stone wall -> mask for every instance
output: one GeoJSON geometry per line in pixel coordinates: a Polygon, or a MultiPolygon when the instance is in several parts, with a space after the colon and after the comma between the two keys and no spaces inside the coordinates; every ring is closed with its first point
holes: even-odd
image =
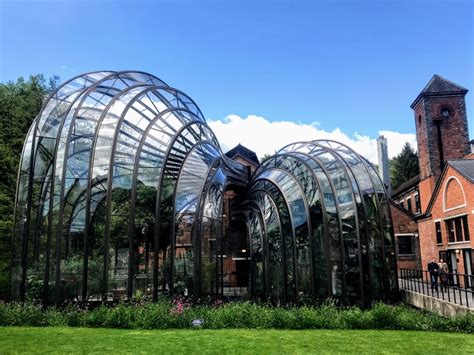
{"type": "Polygon", "coordinates": [[[443,300],[438,299],[433,297],[405,290],[401,290],[402,300],[406,303],[418,308],[426,310],[440,315],[446,317],[452,317],[463,314],[474,313],[474,309],[459,305],[443,300]]]}

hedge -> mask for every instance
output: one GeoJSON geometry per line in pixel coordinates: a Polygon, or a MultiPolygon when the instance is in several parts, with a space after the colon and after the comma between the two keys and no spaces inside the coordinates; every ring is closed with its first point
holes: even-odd
{"type": "Polygon", "coordinates": [[[93,308],[82,307],[71,305],[60,308],[52,307],[44,308],[40,305],[29,303],[0,303],[0,326],[51,326],[94,327],[140,329],[178,329],[195,328],[218,329],[244,328],[251,329],[257,328],[262,329],[384,329],[474,333],[474,314],[460,315],[450,319],[431,313],[422,311],[403,305],[389,305],[378,303],[366,310],[355,308],[340,308],[329,302],[317,307],[304,306],[291,308],[273,307],[247,302],[240,302],[221,304],[217,306],[201,305],[191,305],[181,301],[161,301],[157,303],[120,303],[114,306],[103,305],[93,308]]]}

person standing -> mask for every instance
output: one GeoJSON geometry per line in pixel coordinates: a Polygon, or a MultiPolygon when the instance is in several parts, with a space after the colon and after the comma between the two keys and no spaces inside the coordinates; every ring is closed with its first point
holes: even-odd
{"type": "Polygon", "coordinates": [[[448,283],[448,277],[449,269],[447,263],[442,259],[440,259],[439,264],[439,276],[440,280],[441,288],[442,291],[446,291],[448,283]]]}
{"type": "Polygon", "coordinates": [[[435,288],[437,292],[438,279],[439,271],[439,266],[437,262],[436,263],[436,258],[432,258],[432,260],[428,265],[428,272],[430,273],[431,289],[431,290],[435,290],[435,288]]]}

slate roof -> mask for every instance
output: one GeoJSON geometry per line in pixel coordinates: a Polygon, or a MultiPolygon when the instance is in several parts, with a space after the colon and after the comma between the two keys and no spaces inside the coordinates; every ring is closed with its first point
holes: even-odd
{"type": "Polygon", "coordinates": [[[224,154],[231,159],[238,155],[244,158],[250,162],[252,162],[256,164],[254,165],[259,165],[259,161],[257,156],[256,153],[249,149],[239,143],[239,144],[224,154]]]}
{"type": "Polygon", "coordinates": [[[420,175],[417,175],[408,180],[403,183],[394,191],[393,192],[391,196],[393,198],[401,194],[412,187],[416,185],[420,182],[420,175]]]}
{"type": "Polygon", "coordinates": [[[449,80],[442,77],[437,74],[435,74],[410,106],[413,109],[422,97],[429,96],[452,95],[460,94],[465,95],[469,90],[449,80]]]}
{"type": "Polygon", "coordinates": [[[458,160],[449,160],[448,163],[450,165],[457,171],[472,183],[474,183],[474,159],[462,159],[458,160]]]}

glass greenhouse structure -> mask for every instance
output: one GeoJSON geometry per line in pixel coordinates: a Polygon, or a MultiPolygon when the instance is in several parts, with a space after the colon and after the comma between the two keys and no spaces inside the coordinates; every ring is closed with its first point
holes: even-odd
{"type": "Polygon", "coordinates": [[[161,295],[184,295],[196,298],[233,297],[268,301],[280,304],[314,303],[330,297],[347,304],[365,304],[373,300],[388,300],[396,295],[397,287],[394,240],[387,197],[384,187],[373,166],[347,146],[333,141],[298,142],[285,147],[261,164],[252,167],[225,156],[199,108],[189,96],[147,73],[102,71],[84,74],[65,82],[48,97],[28,132],[20,162],[15,211],[11,285],[11,299],[35,299],[49,303],[122,300],[140,296],[155,300],[161,295]]]}

